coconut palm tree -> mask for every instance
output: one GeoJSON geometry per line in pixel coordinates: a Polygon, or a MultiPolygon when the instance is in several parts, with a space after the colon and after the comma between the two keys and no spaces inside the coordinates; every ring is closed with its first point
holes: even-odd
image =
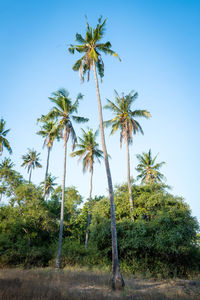
{"type": "Polygon", "coordinates": [[[0,156],[1,156],[3,152],[3,148],[7,149],[7,150],[11,155],[12,151],[12,150],[8,141],[6,138],[6,136],[10,130],[11,129],[5,129],[6,122],[5,122],[2,117],[0,120],[0,156]]]}
{"type": "Polygon", "coordinates": [[[58,185],[55,182],[55,181],[57,177],[51,175],[51,174],[50,172],[47,176],[47,179],[46,177],[45,181],[42,182],[41,185],[45,192],[45,195],[48,196],[54,191],[54,186],[58,185]]]}
{"type": "Polygon", "coordinates": [[[22,156],[23,162],[21,166],[26,168],[27,166],[27,170],[29,174],[29,184],[31,181],[32,170],[36,168],[41,168],[42,166],[39,161],[41,160],[39,159],[40,153],[37,153],[37,151],[33,149],[32,150],[28,148],[28,152],[27,154],[22,156]]]}
{"type": "Polygon", "coordinates": [[[62,237],[63,233],[64,211],[65,189],[66,168],[67,146],[68,141],[70,136],[72,143],[72,149],[74,149],[75,143],[77,139],[73,126],[72,121],[79,123],[83,123],[88,121],[88,119],[83,117],[75,116],[74,113],[77,113],[78,109],[79,102],[83,97],[83,95],[79,93],[74,103],[70,100],[68,91],[64,89],[61,89],[51,95],[54,96],[49,98],[55,105],[47,115],[45,120],[56,120],[58,123],[58,129],[60,133],[61,138],[63,138],[64,142],[64,169],[63,173],[62,194],[61,208],[60,225],[59,238],[59,242],[56,261],[56,267],[61,269],[61,257],[62,237]]]}
{"type": "Polygon", "coordinates": [[[59,129],[55,122],[51,120],[52,121],[46,121],[45,123],[45,116],[43,116],[38,120],[41,122],[43,122],[41,129],[37,134],[42,136],[44,138],[44,142],[43,147],[46,146],[47,148],[47,159],[45,175],[44,186],[44,197],[45,199],[47,189],[46,188],[48,174],[49,164],[50,152],[53,146],[54,141],[55,139],[59,140],[59,129]]]}
{"type": "Polygon", "coordinates": [[[119,130],[120,132],[120,147],[122,147],[122,141],[124,140],[126,144],[127,166],[127,178],[129,194],[130,207],[131,215],[132,219],[134,219],[133,214],[133,205],[132,192],[130,174],[130,161],[129,146],[133,141],[133,134],[139,132],[143,134],[143,131],[141,126],[135,118],[141,117],[150,118],[151,114],[146,110],[132,110],[132,104],[134,103],[138,96],[137,92],[132,91],[125,96],[122,92],[122,96],[120,97],[116,90],[115,92],[115,103],[107,99],[108,103],[104,108],[109,109],[114,114],[114,118],[110,120],[104,122],[104,126],[112,126],[111,133],[112,135],[119,130]]]}
{"type": "Polygon", "coordinates": [[[76,33],[76,40],[78,43],[78,45],[72,45],[68,48],[69,52],[73,54],[77,51],[78,53],[82,53],[83,55],[73,66],[73,71],[78,71],[83,82],[85,74],[87,74],[88,81],[89,79],[90,70],[93,69],[95,81],[99,114],[99,120],[100,126],[102,147],[104,154],[104,158],[107,177],[111,212],[111,222],[112,244],[112,266],[111,285],[114,290],[117,287],[124,287],[124,281],[120,271],[118,256],[117,239],[114,198],[112,181],[106,146],[104,132],[103,124],[102,107],[101,103],[97,71],[101,79],[103,78],[104,74],[104,64],[102,58],[101,53],[108,54],[119,58],[120,59],[116,52],[111,49],[111,44],[109,41],[104,43],[101,41],[104,35],[105,31],[106,19],[102,21],[102,18],[99,18],[96,28],[89,27],[88,21],[86,24],[86,34],[84,39],[81,34],[76,33]]]}
{"type": "Polygon", "coordinates": [[[167,164],[165,162],[157,163],[155,163],[156,157],[157,159],[158,153],[154,158],[152,157],[151,148],[147,153],[143,152],[142,155],[138,154],[136,156],[139,161],[139,163],[136,169],[139,174],[137,177],[138,181],[140,178],[142,183],[150,184],[154,182],[160,182],[165,178],[163,174],[159,171],[161,167],[165,164],[167,164]]]}
{"type": "MultiPolygon", "coordinates": [[[[103,153],[104,152],[99,149],[99,145],[96,141],[96,136],[97,138],[98,131],[97,131],[93,133],[93,129],[89,129],[87,133],[84,129],[81,129],[83,134],[82,138],[79,137],[79,143],[75,145],[79,149],[71,153],[72,158],[73,157],[79,157],[78,161],[79,160],[82,160],[83,164],[83,170],[84,174],[88,169],[90,173],[90,185],[89,202],[89,206],[91,201],[92,196],[93,182],[93,175],[94,163],[96,159],[100,164],[100,159],[103,158],[103,153]]],[[[86,233],[85,246],[86,250],[88,246],[89,230],[91,216],[90,211],[88,211],[87,229],[86,233]]]]}

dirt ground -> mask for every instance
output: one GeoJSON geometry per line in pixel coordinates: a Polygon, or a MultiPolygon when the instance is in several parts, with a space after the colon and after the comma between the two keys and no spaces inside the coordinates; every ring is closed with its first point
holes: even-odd
{"type": "Polygon", "coordinates": [[[32,269],[28,270],[16,269],[0,269],[0,299],[5,300],[20,300],[33,300],[37,299],[46,300],[76,300],[83,299],[87,300],[112,299],[157,300],[174,300],[178,299],[191,300],[196,300],[200,299],[200,281],[196,280],[182,280],[178,279],[174,280],[168,280],[140,279],[128,276],[130,277],[124,277],[126,285],[124,291],[112,291],[109,287],[109,274],[98,271],[91,271],[78,269],[56,270],[47,268],[49,269],[32,269]]]}

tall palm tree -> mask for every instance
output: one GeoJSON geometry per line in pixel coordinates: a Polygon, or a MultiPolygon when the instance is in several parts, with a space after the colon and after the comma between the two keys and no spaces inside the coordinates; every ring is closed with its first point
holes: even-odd
{"type": "Polygon", "coordinates": [[[105,43],[101,42],[105,32],[106,19],[102,21],[102,18],[99,18],[96,28],[89,27],[88,21],[86,24],[86,34],[84,39],[81,34],[76,33],[76,41],[80,44],[76,45],[71,45],[68,50],[73,54],[77,51],[79,53],[83,53],[83,56],[78,60],[76,62],[73,67],[73,71],[79,71],[82,80],[84,79],[84,75],[87,74],[88,81],[89,79],[90,70],[93,69],[95,81],[99,114],[99,118],[100,126],[102,147],[104,154],[104,158],[107,177],[111,212],[111,222],[112,244],[112,267],[111,284],[113,289],[120,287],[124,287],[124,281],[120,271],[118,256],[117,239],[114,198],[112,181],[106,146],[104,132],[103,124],[102,107],[101,103],[97,71],[101,79],[103,78],[104,74],[104,64],[100,53],[108,54],[119,58],[120,59],[116,52],[111,49],[111,44],[109,41],[105,43]]]}
{"type": "Polygon", "coordinates": [[[43,122],[41,129],[37,134],[42,136],[44,139],[45,137],[43,147],[46,145],[47,149],[47,159],[45,175],[44,186],[44,199],[46,196],[46,189],[48,173],[49,165],[50,152],[53,146],[54,141],[55,139],[59,140],[59,129],[55,122],[51,120],[52,121],[43,121],[45,120],[45,116],[43,116],[38,120],[41,122],[43,122]]]}
{"type": "Polygon", "coordinates": [[[113,119],[103,122],[107,126],[112,126],[111,134],[113,134],[119,130],[120,132],[120,147],[122,147],[122,141],[124,140],[126,144],[127,166],[127,176],[129,195],[131,217],[134,221],[133,212],[133,205],[132,192],[130,174],[130,161],[129,146],[133,141],[133,134],[139,132],[143,134],[143,130],[138,122],[135,118],[140,117],[150,118],[151,114],[146,110],[131,110],[132,103],[133,104],[139,95],[136,92],[132,91],[126,96],[122,93],[122,96],[120,97],[116,90],[115,93],[115,103],[107,99],[108,103],[104,108],[111,110],[114,115],[113,119]]]}
{"type": "Polygon", "coordinates": [[[47,179],[46,177],[45,181],[42,182],[41,185],[43,188],[45,192],[45,195],[48,196],[54,191],[54,186],[58,185],[55,183],[56,177],[51,175],[51,174],[50,172],[47,176],[47,179]]]}
{"type": "Polygon", "coordinates": [[[159,171],[161,167],[165,164],[167,164],[165,162],[155,163],[156,157],[157,159],[158,153],[154,158],[152,157],[151,148],[147,153],[143,152],[142,155],[138,154],[137,157],[137,158],[139,161],[139,163],[136,169],[139,173],[139,174],[137,177],[137,179],[141,179],[142,184],[143,183],[150,184],[154,182],[160,182],[165,178],[163,174],[159,171]]]}
{"type": "Polygon", "coordinates": [[[6,121],[2,120],[4,119],[2,117],[0,120],[0,156],[1,156],[3,152],[3,148],[6,148],[9,153],[11,154],[12,152],[12,150],[8,141],[6,138],[6,136],[10,130],[11,129],[5,129],[6,121]]]}
{"type": "Polygon", "coordinates": [[[41,160],[39,159],[40,153],[37,153],[37,151],[33,149],[32,150],[28,148],[28,152],[27,154],[22,156],[23,162],[21,166],[26,168],[27,166],[27,170],[29,174],[29,184],[31,181],[32,170],[36,168],[41,168],[42,166],[39,161],[41,160]]]}
{"type": "MultiPolygon", "coordinates": [[[[83,172],[84,172],[89,169],[90,175],[90,185],[89,202],[89,206],[91,201],[92,196],[93,182],[93,173],[95,158],[100,164],[100,159],[103,158],[103,153],[104,152],[99,149],[99,145],[96,141],[96,136],[97,138],[98,131],[97,131],[93,133],[93,129],[89,129],[87,133],[83,128],[82,131],[83,135],[81,139],[79,136],[79,143],[75,146],[79,149],[71,153],[72,158],[73,157],[78,157],[80,158],[78,159],[83,161],[83,172]]],[[[87,250],[88,244],[89,230],[91,215],[89,209],[88,214],[87,227],[85,243],[85,247],[87,250]]]]}
{"type": "Polygon", "coordinates": [[[76,139],[76,135],[73,127],[72,120],[78,123],[83,123],[88,121],[88,119],[81,117],[73,115],[73,114],[78,112],[78,108],[79,102],[83,97],[83,95],[79,93],[74,103],[70,100],[68,91],[64,89],[60,89],[52,94],[54,96],[49,98],[55,105],[47,115],[46,120],[54,119],[54,120],[58,121],[58,128],[60,135],[64,140],[64,169],[63,173],[62,194],[61,208],[60,225],[59,238],[59,242],[56,261],[56,267],[61,269],[61,257],[62,237],[63,233],[64,211],[65,189],[66,167],[67,147],[67,143],[70,136],[72,143],[72,148],[73,150],[75,145],[76,139]]]}

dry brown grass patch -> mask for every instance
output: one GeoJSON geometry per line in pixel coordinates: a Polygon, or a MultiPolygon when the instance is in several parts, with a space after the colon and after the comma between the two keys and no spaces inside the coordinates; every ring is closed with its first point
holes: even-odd
{"type": "Polygon", "coordinates": [[[60,270],[50,269],[33,269],[29,270],[15,269],[0,269],[0,299],[7,300],[27,300],[34,300],[38,299],[45,300],[68,300],[66,299],[74,300],[85,299],[90,300],[109,299],[124,299],[147,300],[174,300],[178,299],[189,300],[196,300],[200,299],[200,282],[187,280],[161,281],[137,279],[129,276],[125,278],[126,286],[124,291],[111,291],[108,284],[109,282],[109,273],[84,269],[72,269],[60,270]]]}

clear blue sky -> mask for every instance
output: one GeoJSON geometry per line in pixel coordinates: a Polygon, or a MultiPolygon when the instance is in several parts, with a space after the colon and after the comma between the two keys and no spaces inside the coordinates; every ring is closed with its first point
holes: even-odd
{"type": "MultiPolygon", "coordinates": [[[[162,170],[167,178],[167,183],[173,187],[172,193],[185,197],[186,202],[190,205],[193,214],[200,220],[199,189],[199,179],[200,162],[199,158],[200,138],[200,1],[189,0],[143,1],[74,1],[60,0],[56,1],[46,0],[42,1],[0,0],[0,80],[1,102],[0,116],[6,120],[7,127],[12,129],[8,135],[13,151],[12,158],[18,170],[28,179],[27,172],[20,167],[22,162],[21,156],[26,153],[28,147],[34,148],[41,153],[42,165],[46,166],[46,149],[42,150],[43,140],[34,133],[40,129],[36,124],[36,120],[40,115],[48,112],[51,107],[51,103],[48,99],[52,92],[61,87],[68,89],[73,100],[80,91],[86,96],[80,105],[79,115],[90,117],[89,126],[96,129],[98,125],[98,115],[95,89],[93,75],[89,83],[81,84],[78,74],[72,71],[72,66],[78,56],[71,56],[67,50],[67,46],[74,41],[76,32],[85,33],[85,15],[87,15],[90,24],[94,26],[100,14],[108,18],[105,39],[111,41],[113,48],[122,58],[122,63],[112,57],[105,57],[105,76],[102,84],[100,84],[102,103],[106,103],[106,98],[113,99],[113,90],[128,93],[133,89],[139,93],[139,98],[135,104],[135,108],[150,110],[152,116],[151,120],[139,120],[144,130],[144,136],[136,135],[131,150],[131,174],[136,177],[136,154],[152,149],[153,154],[159,153],[158,160],[166,161],[167,165],[162,170]]],[[[126,162],[125,149],[119,149],[119,135],[110,138],[107,131],[107,143],[108,151],[112,157],[111,162],[111,170],[114,184],[126,182],[126,162]]],[[[76,185],[83,196],[87,197],[89,190],[89,178],[87,174],[83,175],[81,165],[77,164],[76,160],[69,157],[67,163],[67,185],[76,185]]],[[[63,146],[62,142],[55,144],[51,154],[50,171],[58,177],[57,182],[61,183],[63,168],[63,146]]],[[[95,165],[94,186],[94,194],[106,194],[107,186],[105,175],[104,165],[95,165]]],[[[41,170],[35,170],[33,174],[33,182],[37,184],[44,179],[45,167],[41,170]]],[[[111,116],[109,112],[104,112],[105,121],[111,116]]],[[[81,128],[75,126],[78,135],[81,128]]]]}

